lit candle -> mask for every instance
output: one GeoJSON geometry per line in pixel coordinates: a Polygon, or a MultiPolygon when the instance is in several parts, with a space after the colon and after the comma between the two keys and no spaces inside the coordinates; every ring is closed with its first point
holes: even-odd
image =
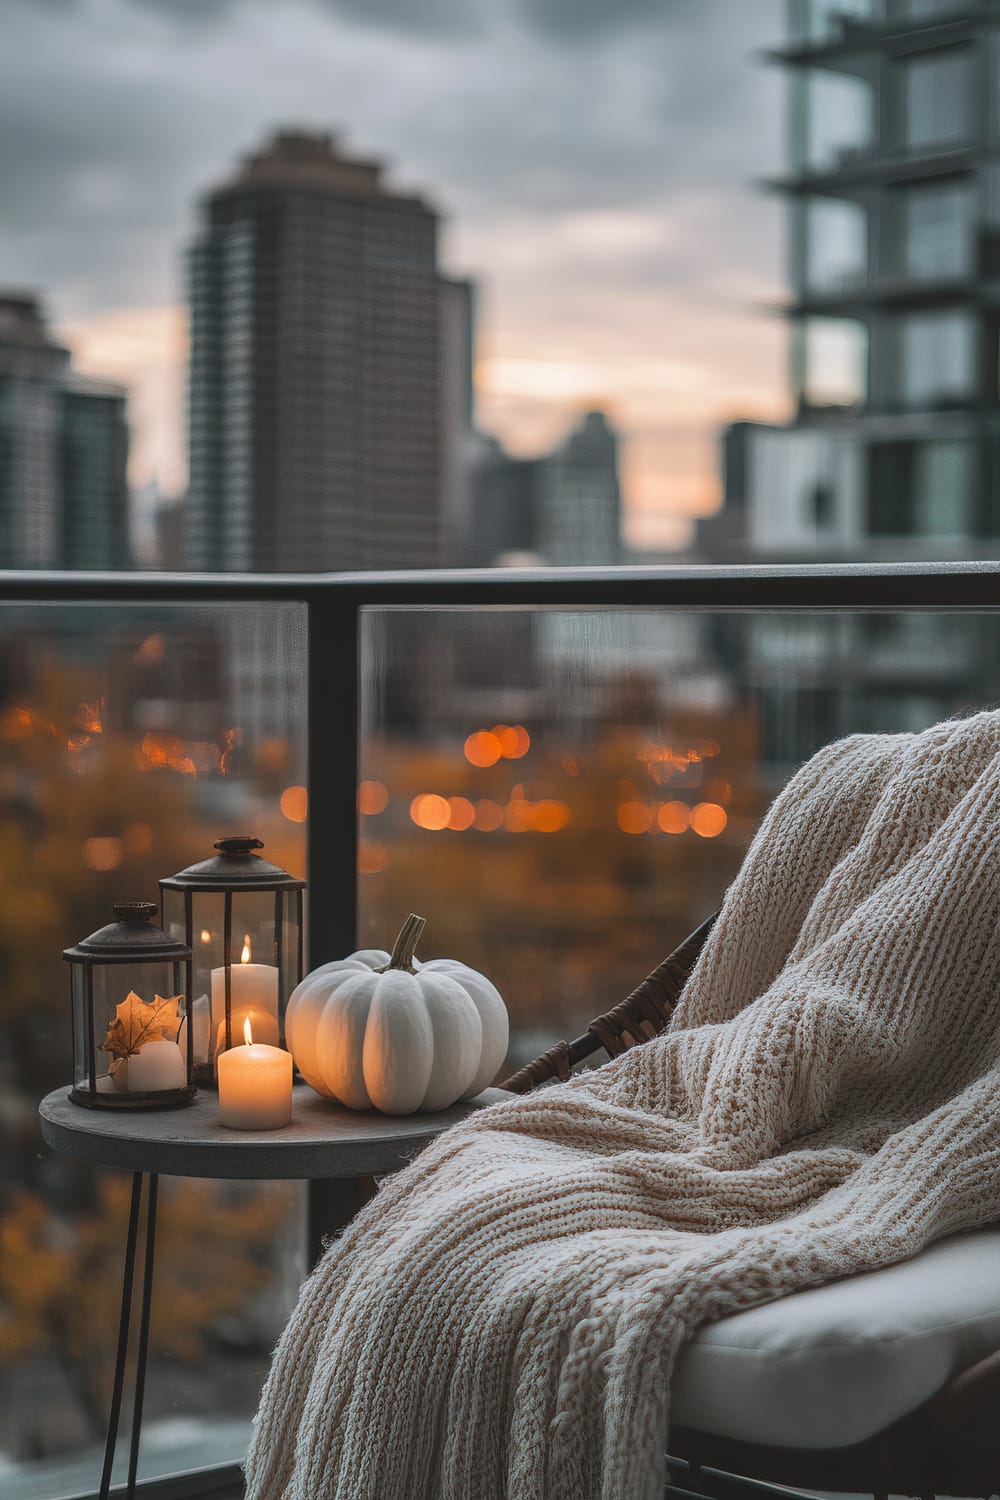
{"type": "MultiPolygon", "coordinates": [[[[235,1043],[246,1019],[250,1019],[259,1044],[277,1045],[279,1040],[278,1017],[278,970],[274,966],[251,962],[251,939],[246,933],[240,963],[231,965],[231,1035],[235,1043]]],[[[226,1046],[225,1016],[225,967],[211,970],[211,999],[212,1021],[216,1055],[226,1046]]]]}
{"type": "Polygon", "coordinates": [[[292,1054],[277,1047],[254,1042],[250,1020],[247,1016],[243,1026],[245,1044],[220,1053],[217,1060],[220,1123],[232,1129],[265,1130],[280,1128],[291,1122],[292,1080],[292,1054]]]}

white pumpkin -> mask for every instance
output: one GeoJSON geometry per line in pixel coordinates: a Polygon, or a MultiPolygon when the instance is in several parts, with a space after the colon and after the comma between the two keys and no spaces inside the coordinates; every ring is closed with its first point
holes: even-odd
{"type": "Polygon", "coordinates": [[[383,950],[360,950],[346,959],[325,964],[305,977],[291,994],[285,1016],[286,1044],[304,1079],[320,1093],[358,1111],[372,1109],[398,1115],[443,1109],[460,1099],[473,1097],[491,1082],[506,1055],[509,1030],[506,1006],[489,979],[455,960],[441,959],[420,963],[413,953],[426,921],[412,914],[403,926],[391,955],[383,950]]]}

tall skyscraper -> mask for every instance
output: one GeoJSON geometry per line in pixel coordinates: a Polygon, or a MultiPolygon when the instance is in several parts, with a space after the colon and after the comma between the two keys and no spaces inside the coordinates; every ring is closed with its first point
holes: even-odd
{"type": "Polygon", "coordinates": [[[245,162],[235,177],[207,196],[203,228],[191,248],[188,261],[191,316],[189,415],[190,484],[186,521],[187,563],[194,569],[274,571],[438,565],[443,551],[442,292],[437,268],[437,215],[422,199],[389,191],[381,180],[379,163],[346,157],[329,136],[285,131],[245,162]]]}
{"type": "Polygon", "coordinates": [[[788,39],[771,57],[784,68],[790,93],[789,169],[772,185],[788,200],[792,291],[788,306],[791,392],[797,413],[789,426],[738,424],[728,437],[727,525],[709,524],[699,538],[719,553],[743,534],[743,550],[753,555],[902,556],[994,555],[1000,545],[1000,422],[997,287],[1000,265],[1000,98],[1000,6],[986,0],[790,0],[788,39]]]}
{"type": "Polygon", "coordinates": [[[14,568],[85,569],[121,569],[129,564],[126,395],[120,387],[82,377],[71,369],[69,351],[54,341],[47,330],[37,298],[31,294],[0,295],[0,566],[14,568]]]}

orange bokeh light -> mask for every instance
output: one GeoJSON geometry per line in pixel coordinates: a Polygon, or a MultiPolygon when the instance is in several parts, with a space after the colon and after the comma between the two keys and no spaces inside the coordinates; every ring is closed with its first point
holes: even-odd
{"type": "Polygon", "coordinates": [[[497,803],[489,799],[480,799],[475,805],[474,827],[479,831],[493,832],[503,826],[504,820],[504,811],[497,803]]]}
{"type": "Polygon", "coordinates": [[[509,832],[519,833],[529,831],[533,825],[533,804],[522,797],[512,799],[508,804],[504,812],[504,823],[509,832]]]}
{"type": "Polygon", "coordinates": [[[678,801],[671,801],[661,805],[657,819],[660,829],[664,832],[670,834],[681,834],[691,825],[691,811],[685,803],[678,801]]]}
{"type": "Polygon", "coordinates": [[[386,807],[389,800],[388,793],[384,785],[378,781],[366,780],[360,783],[358,791],[358,807],[361,814],[367,816],[379,815],[386,807]]]}
{"type": "Polygon", "coordinates": [[[694,832],[705,838],[715,837],[725,829],[728,820],[727,815],[723,807],[716,803],[710,802],[704,802],[696,805],[691,813],[690,822],[694,832]]]}
{"type": "Polygon", "coordinates": [[[500,759],[502,752],[500,741],[495,734],[487,731],[478,731],[469,735],[464,744],[464,756],[474,766],[484,768],[494,765],[500,759]]]}
{"type": "Polygon", "coordinates": [[[636,801],[630,801],[619,805],[617,809],[617,819],[619,828],[624,832],[631,834],[642,834],[649,830],[653,822],[653,810],[644,803],[636,801]]]}
{"type": "Polygon", "coordinates": [[[454,831],[464,831],[472,826],[475,818],[475,811],[472,802],[461,796],[448,798],[448,803],[450,810],[448,828],[454,831]]]}
{"type": "Polygon", "coordinates": [[[412,800],[410,808],[411,819],[417,826],[427,830],[438,831],[448,827],[451,817],[451,809],[448,800],[436,794],[421,794],[412,800]]]}
{"type": "Polygon", "coordinates": [[[299,785],[294,785],[285,788],[280,797],[280,809],[285,818],[296,823],[302,823],[306,821],[308,810],[308,795],[306,787],[299,785]]]}
{"type": "Polygon", "coordinates": [[[495,725],[492,732],[499,744],[502,757],[514,759],[523,757],[530,748],[531,742],[529,734],[522,725],[510,726],[500,724],[495,725]]]}
{"type": "Polygon", "coordinates": [[[373,874],[380,873],[386,869],[390,862],[389,853],[383,844],[368,840],[360,840],[358,850],[358,871],[363,874],[373,874]]]}
{"type": "Polygon", "coordinates": [[[89,869],[100,872],[110,871],[118,868],[122,863],[123,851],[123,840],[118,837],[94,837],[86,840],[83,847],[84,862],[89,869]]]}
{"type": "Polygon", "coordinates": [[[547,833],[558,832],[570,821],[570,808],[564,803],[554,799],[544,799],[533,804],[532,818],[533,826],[537,831],[547,833]]]}

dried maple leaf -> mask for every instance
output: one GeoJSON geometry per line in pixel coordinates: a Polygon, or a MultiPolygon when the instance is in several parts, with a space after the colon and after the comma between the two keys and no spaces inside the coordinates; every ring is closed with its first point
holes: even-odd
{"type": "Polygon", "coordinates": [[[181,1019],[178,1009],[181,996],[165,998],[156,995],[152,1005],[131,991],[126,999],[116,1007],[116,1017],[109,1023],[103,1049],[116,1059],[126,1058],[139,1052],[144,1043],[159,1039],[175,1040],[181,1019]]]}

